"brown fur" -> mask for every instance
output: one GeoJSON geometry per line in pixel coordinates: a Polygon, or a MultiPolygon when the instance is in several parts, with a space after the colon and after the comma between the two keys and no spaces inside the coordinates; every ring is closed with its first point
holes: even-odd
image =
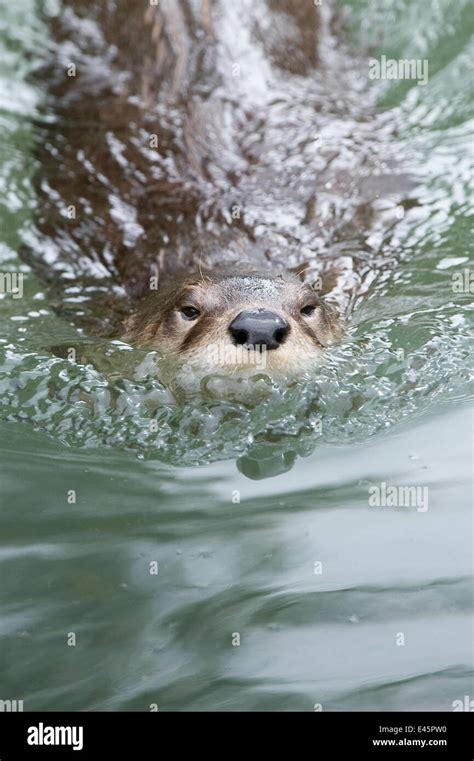
{"type": "MultiPolygon", "coordinates": [[[[191,276],[185,273],[176,276],[155,293],[148,296],[134,315],[127,320],[125,340],[134,344],[163,351],[172,356],[181,364],[204,357],[209,346],[220,344],[223,349],[231,348],[233,341],[228,328],[233,319],[243,310],[262,306],[275,312],[289,322],[290,328],[286,341],[274,352],[269,352],[267,368],[270,373],[275,370],[282,376],[294,377],[294,368],[309,368],[321,355],[322,351],[338,336],[339,328],[336,315],[310,286],[291,272],[273,274],[228,270],[222,270],[211,273],[202,273],[198,276],[191,276]],[[199,318],[187,321],[180,311],[183,306],[192,306],[200,310],[199,318]],[[314,305],[314,312],[310,315],[302,315],[301,308],[314,305]]],[[[238,363],[225,368],[227,372],[234,372],[238,363]]],[[[204,360],[202,369],[209,370],[209,365],[204,360]]],[[[193,372],[200,370],[194,361],[193,372]]]]}
{"type": "MultiPolygon", "coordinates": [[[[51,284],[58,312],[74,317],[90,333],[117,337],[125,314],[125,338],[132,343],[169,352],[181,362],[193,358],[214,340],[229,342],[228,323],[241,309],[258,304],[276,311],[292,324],[288,339],[268,360],[282,371],[311,362],[338,334],[337,319],[321,299],[326,294],[345,313],[351,308],[366,276],[372,279],[377,251],[371,252],[365,237],[375,215],[371,203],[383,195],[383,176],[372,186],[372,168],[379,164],[370,114],[370,99],[356,87],[353,71],[359,64],[332,35],[330,0],[320,9],[310,0],[251,0],[239,8],[225,0],[162,0],[157,4],[117,0],[112,4],[98,0],[62,0],[61,13],[49,21],[54,53],[40,76],[48,87],[49,107],[56,117],[39,123],[37,156],[42,168],[37,187],[40,202],[35,235],[24,255],[39,274],[51,284]],[[196,323],[179,319],[180,300],[194,288],[200,289],[206,307],[196,323]],[[312,292],[297,276],[318,281],[318,303],[313,316],[302,319],[301,297],[312,292]],[[347,120],[348,134],[333,142],[331,128],[334,121],[337,136],[347,120]],[[66,75],[72,49],[78,75],[66,75]],[[72,219],[63,212],[73,202],[77,211],[72,219]],[[150,291],[150,283],[158,275],[159,289],[150,291]],[[281,278],[281,290],[269,287],[281,278]],[[241,68],[235,77],[234,62],[241,68]]],[[[393,192],[393,174],[389,165],[390,188],[393,192]]],[[[382,133],[384,163],[387,140],[382,133]]]]}

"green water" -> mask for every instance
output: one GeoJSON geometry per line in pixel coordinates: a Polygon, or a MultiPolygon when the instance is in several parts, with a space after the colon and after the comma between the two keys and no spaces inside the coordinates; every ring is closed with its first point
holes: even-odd
{"type": "Polygon", "coordinates": [[[0,181],[0,271],[25,273],[23,298],[0,293],[1,598],[0,699],[23,699],[25,710],[149,710],[152,703],[162,710],[313,710],[316,703],[326,710],[445,710],[473,689],[472,552],[471,292],[454,292],[452,276],[469,268],[472,159],[470,3],[386,0],[347,3],[355,42],[378,45],[374,55],[429,59],[430,77],[424,88],[409,82],[374,83],[385,118],[397,124],[399,152],[418,181],[415,207],[398,224],[385,252],[395,265],[379,274],[351,321],[347,336],[315,379],[280,395],[260,380],[262,401],[257,407],[219,399],[219,380],[211,379],[208,398],[176,407],[153,376],[138,379],[117,372],[125,357],[141,355],[119,344],[98,343],[101,364],[72,363],[51,354],[51,345],[90,343],[74,326],[54,316],[44,287],[18,259],[18,250],[32,238],[35,197],[33,186],[36,119],[44,119],[42,86],[30,84],[38,51],[48,39],[36,3],[25,0],[0,8],[0,129],[2,134],[0,181]],[[428,487],[429,509],[369,506],[368,488],[379,483],[428,487]]]}

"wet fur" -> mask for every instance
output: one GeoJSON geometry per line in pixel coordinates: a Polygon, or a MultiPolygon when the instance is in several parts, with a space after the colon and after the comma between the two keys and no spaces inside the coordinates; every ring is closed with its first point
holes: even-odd
{"type": "Polygon", "coordinates": [[[267,352],[266,370],[280,381],[292,379],[302,372],[312,369],[324,351],[339,335],[339,326],[336,314],[309,285],[301,281],[305,268],[300,268],[300,276],[289,272],[274,274],[226,269],[193,277],[185,274],[175,277],[154,294],[148,296],[134,315],[127,320],[124,339],[133,344],[162,351],[175,357],[177,367],[187,366],[200,378],[216,369],[230,373],[251,370],[245,362],[214,369],[205,350],[219,344],[223,353],[234,344],[228,328],[233,319],[243,310],[262,306],[275,312],[284,318],[290,326],[288,337],[276,351],[267,352]],[[187,323],[180,315],[180,305],[190,303],[194,305],[202,312],[197,320],[187,323]],[[314,313],[303,317],[300,310],[308,304],[314,305],[314,313]]]}
{"type": "MultiPolygon", "coordinates": [[[[222,264],[240,276],[253,271],[255,289],[282,275],[290,291],[296,285],[288,268],[303,268],[309,282],[318,280],[318,294],[347,314],[364,288],[364,277],[371,283],[379,254],[366,242],[378,216],[371,202],[382,197],[385,184],[393,195],[394,173],[387,151],[386,129],[375,125],[370,95],[360,89],[356,71],[361,62],[336,39],[329,0],[320,9],[309,0],[241,0],[240,10],[226,0],[160,0],[160,4],[62,0],[60,13],[48,20],[53,43],[40,79],[48,88],[48,118],[38,123],[37,158],[43,168],[37,182],[39,205],[36,228],[22,254],[35,271],[48,282],[56,311],[84,328],[88,334],[124,338],[137,345],[170,351],[180,360],[192,357],[205,344],[225,335],[231,311],[256,300],[244,292],[227,311],[223,302],[184,335],[174,316],[183,291],[197,281],[213,284],[230,275],[221,273],[222,264]],[[335,125],[338,142],[313,149],[314,139],[335,125]],[[77,69],[76,77],[66,75],[72,48],[77,69]],[[380,164],[379,143],[388,180],[372,170],[380,164]],[[75,218],[68,218],[64,208],[73,201],[77,207],[75,218]],[[233,55],[242,66],[238,78],[232,74],[233,55]],[[150,149],[149,136],[156,133],[159,146],[150,149]],[[158,276],[159,290],[150,292],[150,282],[158,276]],[[236,219],[231,215],[236,203],[242,211],[236,219]]],[[[294,306],[290,298],[284,308],[293,322],[287,344],[272,353],[272,363],[296,367],[311,361],[339,333],[334,312],[321,301],[313,323],[291,316],[294,306]]],[[[283,308],[266,300],[266,308],[283,308]]]]}

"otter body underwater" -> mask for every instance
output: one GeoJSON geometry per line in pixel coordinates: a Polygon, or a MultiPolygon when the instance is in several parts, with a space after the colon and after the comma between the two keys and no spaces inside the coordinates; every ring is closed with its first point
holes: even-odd
{"type": "Polygon", "coordinates": [[[251,374],[262,369],[280,383],[314,370],[325,349],[339,336],[342,322],[384,265],[383,244],[394,220],[397,166],[388,149],[390,130],[375,112],[367,87],[366,61],[347,51],[334,32],[336,22],[330,8],[302,0],[244,0],[232,5],[221,0],[108,3],[64,0],[57,15],[48,19],[54,44],[41,75],[48,92],[46,118],[38,124],[41,136],[37,153],[42,169],[37,182],[39,201],[35,236],[25,253],[29,263],[49,283],[58,313],[71,317],[91,335],[120,337],[131,344],[161,351],[172,358],[181,386],[196,388],[208,373],[251,374]]]}

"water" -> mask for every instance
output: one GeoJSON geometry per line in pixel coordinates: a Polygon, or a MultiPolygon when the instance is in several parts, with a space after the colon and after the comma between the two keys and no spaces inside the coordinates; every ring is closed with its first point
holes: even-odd
{"type": "Polygon", "coordinates": [[[23,299],[0,293],[0,359],[2,595],[1,698],[24,699],[26,709],[148,710],[155,703],[163,710],[313,710],[316,703],[326,710],[450,710],[452,701],[472,693],[471,365],[472,293],[454,291],[452,276],[469,267],[469,212],[472,141],[469,102],[469,10],[467,2],[345,2],[355,44],[379,45],[373,55],[429,59],[430,77],[427,86],[393,82],[373,83],[382,121],[397,125],[396,148],[417,180],[415,200],[383,245],[384,260],[350,320],[346,337],[316,377],[279,394],[264,377],[255,382],[258,405],[222,398],[220,380],[209,379],[204,397],[177,406],[151,372],[137,378],[132,368],[147,355],[117,342],[90,338],[66,319],[55,316],[44,285],[17,256],[34,231],[36,161],[33,150],[38,121],[45,119],[42,85],[30,83],[47,32],[36,3],[24,1],[0,10],[0,115],[2,134],[0,271],[25,272],[23,299]],[[369,507],[368,489],[379,483],[428,486],[429,509],[369,507]],[[70,362],[54,347],[83,347],[85,361],[70,362]],[[67,646],[73,632],[77,645],[67,646]]]}

